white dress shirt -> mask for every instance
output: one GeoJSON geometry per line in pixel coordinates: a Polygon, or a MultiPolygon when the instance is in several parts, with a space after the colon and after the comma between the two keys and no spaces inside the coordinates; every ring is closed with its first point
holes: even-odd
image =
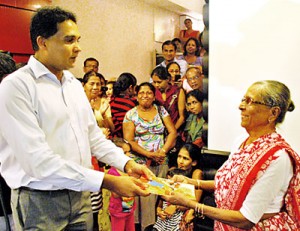
{"type": "Polygon", "coordinates": [[[41,63],[32,56],[27,65],[5,78],[0,85],[0,109],[1,113],[0,126],[0,170],[8,185],[14,189],[24,186],[36,189],[46,190],[69,189],[77,191],[99,191],[104,176],[102,172],[92,170],[91,153],[99,160],[122,170],[129,159],[120,148],[116,147],[111,141],[106,139],[97,124],[81,83],[68,71],[64,71],[63,77],[61,82],[41,63]]]}

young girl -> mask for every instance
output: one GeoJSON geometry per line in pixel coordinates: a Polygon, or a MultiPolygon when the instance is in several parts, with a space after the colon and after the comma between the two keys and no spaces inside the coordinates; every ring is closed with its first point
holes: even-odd
{"type": "Polygon", "coordinates": [[[202,139],[203,127],[205,121],[203,117],[202,105],[204,98],[204,97],[203,93],[199,90],[193,90],[186,95],[186,108],[189,113],[184,130],[181,137],[184,142],[190,142],[198,146],[199,147],[203,147],[204,143],[202,139]]]}
{"type": "MultiPolygon", "coordinates": [[[[187,227],[191,228],[193,225],[191,223],[194,217],[194,210],[190,209],[180,206],[169,205],[165,200],[160,199],[158,203],[157,212],[157,222],[154,224],[153,229],[155,231],[166,231],[187,230],[187,227]]],[[[190,143],[186,143],[180,150],[178,154],[177,161],[177,168],[170,168],[168,174],[171,177],[176,174],[177,175],[182,175],[190,177],[197,180],[202,180],[201,154],[201,150],[195,145],[190,143]]],[[[195,190],[195,196],[197,201],[199,201],[202,194],[202,190],[195,190]]]]}
{"type": "Polygon", "coordinates": [[[106,92],[106,96],[109,101],[110,101],[112,96],[113,96],[113,88],[115,81],[108,81],[106,85],[107,89],[106,92]]]}
{"type": "MultiPolygon", "coordinates": [[[[122,197],[117,194],[111,191],[111,195],[109,205],[109,209],[111,220],[111,225],[112,231],[135,231],[134,213],[136,206],[134,197],[122,197]]],[[[113,167],[111,167],[107,173],[113,175],[118,176],[124,175],[126,174],[122,172],[113,167]]]]}

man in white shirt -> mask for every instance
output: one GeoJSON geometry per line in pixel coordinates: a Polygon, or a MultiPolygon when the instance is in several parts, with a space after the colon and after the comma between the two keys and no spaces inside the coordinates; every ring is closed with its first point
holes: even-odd
{"type": "MultiPolygon", "coordinates": [[[[164,59],[164,61],[156,66],[161,66],[165,67],[171,62],[176,62],[179,64],[180,68],[180,73],[181,77],[183,77],[188,67],[188,63],[184,60],[180,60],[176,58],[176,50],[177,48],[175,43],[171,43],[173,42],[170,40],[166,40],[162,45],[162,52],[164,59]]],[[[150,78],[150,82],[152,82],[152,78],[150,78]]]]}
{"type": "Polygon", "coordinates": [[[101,186],[123,196],[146,196],[150,194],[145,190],[146,185],[136,178],[129,176],[116,177],[92,170],[91,153],[99,160],[137,177],[143,175],[149,179],[153,175],[146,167],[137,164],[123,153],[122,149],[116,147],[111,141],[107,140],[97,125],[89,103],[80,82],[67,70],[73,66],[80,51],[79,42],[80,36],[74,14],[57,7],[53,8],[42,8],[33,16],[30,29],[31,40],[35,55],[31,56],[27,65],[5,78],[0,85],[0,109],[1,113],[0,128],[0,170],[3,177],[12,189],[12,196],[11,201],[16,230],[92,230],[92,214],[89,196],[91,192],[99,191],[101,186]]]}

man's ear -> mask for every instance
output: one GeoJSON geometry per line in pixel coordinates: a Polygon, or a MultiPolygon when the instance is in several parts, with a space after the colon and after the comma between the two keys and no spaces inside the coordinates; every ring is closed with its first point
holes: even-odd
{"type": "Polygon", "coordinates": [[[37,42],[37,46],[38,44],[39,49],[45,49],[46,47],[46,39],[44,37],[40,36],[38,36],[36,40],[37,42]]]}

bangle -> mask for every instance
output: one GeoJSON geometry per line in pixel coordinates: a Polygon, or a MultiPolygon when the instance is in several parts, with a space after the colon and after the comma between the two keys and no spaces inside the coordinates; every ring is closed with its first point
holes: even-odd
{"type": "Polygon", "coordinates": [[[163,148],[160,149],[165,153],[166,153],[166,150],[163,148]]]}
{"type": "Polygon", "coordinates": [[[196,190],[202,189],[200,188],[201,186],[200,181],[201,180],[197,179],[197,185],[196,190]]]}
{"type": "Polygon", "coordinates": [[[204,211],[203,212],[204,206],[204,204],[201,204],[197,203],[195,207],[196,216],[199,218],[204,219],[205,217],[203,213],[204,211]]]}

